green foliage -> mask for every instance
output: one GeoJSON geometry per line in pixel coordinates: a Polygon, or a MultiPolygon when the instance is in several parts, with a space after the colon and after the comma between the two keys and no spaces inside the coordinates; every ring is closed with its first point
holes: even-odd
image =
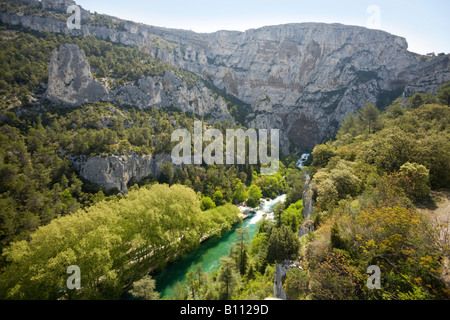
{"type": "Polygon", "coordinates": [[[329,144],[323,144],[315,147],[312,153],[313,159],[314,159],[312,165],[316,167],[325,167],[330,159],[336,155],[334,150],[333,150],[329,144]]]}
{"type": "Polygon", "coordinates": [[[429,184],[429,170],[425,166],[415,163],[411,163],[407,162],[400,168],[399,175],[400,183],[403,189],[410,196],[415,200],[422,200],[425,198],[429,197],[431,190],[429,184]]]}
{"type": "Polygon", "coordinates": [[[293,232],[297,232],[299,227],[302,221],[303,202],[304,201],[300,200],[293,204],[292,204],[282,213],[281,218],[282,224],[290,227],[292,231],[293,232]]]}
{"type": "Polygon", "coordinates": [[[314,178],[316,182],[317,198],[317,202],[319,207],[324,210],[336,204],[338,200],[343,199],[350,195],[351,196],[356,195],[360,181],[350,163],[349,163],[336,157],[336,161],[330,162],[326,168],[320,170],[315,174],[314,178]]]}
{"type": "Polygon", "coordinates": [[[240,179],[237,179],[234,189],[233,198],[233,203],[236,204],[242,203],[246,201],[248,198],[248,193],[245,186],[241,181],[240,179]]]}
{"type": "Polygon", "coordinates": [[[308,296],[309,292],[309,281],[307,272],[298,268],[292,268],[287,271],[285,281],[283,287],[285,291],[288,300],[300,300],[304,299],[308,296]]]}
{"type": "Polygon", "coordinates": [[[201,200],[201,209],[204,211],[208,210],[213,209],[217,206],[216,205],[210,197],[203,197],[201,200]]]}
{"type": "Polygon", "coordinates": [[[216,206],[220,206],[223,205],[223,201],[224,197],[221,191],[219,191],[219,190],[215,192],[213,196],[213,200],[216,206]]]}
{"type": "Polygon", "coordinates": [[[305,182],[306,178],[304,173],[297,169],[288,169],[287,171],[286,184],[290,187],[287,193],[286,198],[286,205],[288,206],[292,204],[296,203],[300,200],[302,200],[304,189],[305,191],[305,182]]]}
{"type": "Polygon", "coordinates": [[[174,170],[172,164],[169,162],[165,162],[161,167],[161,171],[160,182],[165,183],[171,184],[173,183],[174,175],[174,170]]]}
{"type": "Polygon", "coordinates": [[[410,100],[411,107],[414,109],[416,109],[423,105],[424,103],[424,101],[422,97],[422,94],[418,93],[417,93],[413,95],[410,100]]]}
{"type": "Polygon", "coordinates": [[[450,110],[447,105],[438,105],[435,95],[430,94],[417,94],[410,100],[411,108],[402,108],[398,100],[383,113],[373,112],[374,118],[361,111],[359,118],[351,114],[345,121],[335,141],[315,147],[312,172],[317,203],[314,224],[317,231],[304,242],[308,285],[311,291],[293,291],[295,297],[319,299],[445,299],[448,294],[442,274],[442,255],[448,255],[448,249],[438,241],[439,233],[423,216],[415,211],[414,204],[429,200],[430,190],[449,186],[450,154],[450,110]],[[368,290],[365,284],[367,279],[366,270],[371,264],[381,267],[381,290],[368,290]]]}
{"type": "Polygon", "coordinates": [[[221,266],[218,275],[219,290],[220,296],[220,300],[229,300],[237,291],[239,289],[240,277],[234,261],[230,257],[220,258],[221,266]]]}
{"type": "Polygon", "coordinates": [[[149,188],[142,188],[132,191],[120,200],[100,203],[71,215],[56,219],[47,225],[30,234],[30,241],[13,242],[4,252],[8,262],[0,277],[1,294],[3,299],[55,299],[59,298],[76,299],[117,298],[121,293],[121,289],[127,281],[137,279],[152,270],[160,269],[184,253],[189,252],[198,245],[201,238],[220,232],[237,221],[238,208],[232,207],[222,207],[201,213],[199,200],[191,189],[178,185],[155,185],[149,188]],[[64,270],[71,265],[80,266],[82,289],[75,292],[64,289],[67,276],[64,270]]]}
{"type": "Polygon", "coordinates": [[[274,228],[271,233],[269,240],[267,252],[267,259],[269,263],[277,262],[281,262],[286,259],[290,259],[294,256],[298,254],[299,246],[299,241],[295,233],[293,233],[291,229],[284,225],[279,228],[274,228]]]}
{"type": "Polygon", "coordinates": [[[155,291],[156,284],[155,280],[152,279],[151,276],[146,276],[141,279],[133,283],[133,288],[130,292],[130,293],[135,299],[152,300],[159,300],[159,293],[155,291]]]}
{"type": "Polygon", "coordinates": [[[437,97],[440,103],[447,106],[448,107],[450,107],[450,82],[448,82],[439,88],[437,97]]]}
{"type": "Polygon", "coordinates": [[[377,107],[373,104],[372,103],[368,103],[365,108],[362,109],[358,111],[358,114],[363,124],[365,124],[368,129],[368,133],[371,134],[375,125],[378,120],[380,112],[377,107]]]}
{"type": "Polygon", "coordinates": [[[247,268],[248,257],[249,245],[248,247],[249,233],[246,228],[240,228],[236,230],[237,238],[231,249],[230,254],[231,257],[234,258],[237,267],[241,275],[245,275],[247,268]]]}
{"type": "Polygon", "coordinates": [[[248,206],[253,208],[259,206],[260,197],[261,199],[262,197],[262,193],[259,187],[255,185],[251,185],[249,189],[248,190],[248,199],[246,203],[248,206]]]}

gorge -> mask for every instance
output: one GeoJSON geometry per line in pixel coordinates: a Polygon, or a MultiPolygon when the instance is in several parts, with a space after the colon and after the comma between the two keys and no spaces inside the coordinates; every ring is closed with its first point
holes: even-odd
{"type": "Polygon", "coordinates": [[[147,25],[80,9],[80,28],[68,27],[67,6],[77,6],[73,0],[4,0],[0,2],[0,218],[0,299],[146,299],[215,300],[280,298],[289,300],[338,299],[439,299],[448,294],[448,252],[442,227],[420,216],[421,206],[432,208],[438,202],[435,191],[449,188],[450,174],[450,54],[421,55],[408,51],[408,42],[404,38],[381,31],[356,26],[308,22],[268,26],[242,32],[222,31],[203,33],[147,25]],[[367,290],[365,280],[368,263],[381,265],[386,286],[376,292],[367,290]],[[73,291],[66,283],[68,266],[80,266],[82,290],[73,291]],[[393,263],[383,264],[385,254],[393,263]]]}
{"type": "MultiPolygon", "coordinates": [[[[209,34],[198,34],[190,31],[169,29],[139,24],[113,17],[106,17],[122,27],[110,29],[94,25],[96,16],[83,10],[84,19],[80,30],[68,30],[65,22],[47,17],[4,12],[0,13],[0,22],[35,30],[55,32],[73,36],[94,36],[101,39],[139,48],[164,62],[195,73],[237,99],[242,108],[249,108],[244,122],[261,129],[281,129],[281,149],[288,154],[291,143],[294,150],[310,149],[325,139],[332,137],[345,117],[363,107],[370,101],[382,109],[398,96],[409,98],[416,92],[436,92],[438,86],[450,80],[449,55],[429,58],[408,51],[406,39],[381,31],[337,24],[306,23],[264,27],[243,32],[221,31],[209,34]]],[[[136,87],[123,87],[118,94],[121,98],[127,96],[127,103],[139,104],[136,99],[141,99],[136,87]]],[[[57,13],[67,3],[73,5],[73,1],[44,1],[44,7],[57,13]]],[[[41,6],[37,0],[28,0],[34,6],[41,6]]],[[[144,91],[152,99],[156,98],[151,91],[144,91]]]]}

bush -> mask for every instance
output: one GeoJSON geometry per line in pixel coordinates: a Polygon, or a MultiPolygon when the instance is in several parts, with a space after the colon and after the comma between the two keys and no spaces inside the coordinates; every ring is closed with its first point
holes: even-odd
{"type": "Polygon", "coordinates": [[[299,241],[296,234],[291,231],[289,227],[283,225],[279,228],[274,228],[270,236],[268,246],[267,259],[269,263],[280,262],[289,259],[295,258],[298,252],[300,246],[299,241]]]}
{"type": "Polygon", "coordinates": [[[414,200],[421,200],[429,196],[431,191],[429,183],[429,170],[425,166],[415,163],[406,162],[400,169],[399,177],[401,186],[405,190],[406,194],[414,200]]]}
{"type": "Polygon", "coordinates": [[[204,211],[216,208],[216,205],[213,200],[209,197],[203,197],[201,200],[201,209],[204,211]]]}
{"type": "Polygon", "coordinates": [[[261,191],[259,187],[255,185],[252,185],[248,190],[248,195],[249,197],[246,203],[247,205],[248,206],[254,208],[258,206],[259,206],[260,200],[260,199],[263,196],[261,191]]]}

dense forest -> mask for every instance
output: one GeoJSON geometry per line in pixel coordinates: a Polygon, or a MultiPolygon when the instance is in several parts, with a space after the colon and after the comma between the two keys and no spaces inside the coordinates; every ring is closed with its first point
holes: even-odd
{"type": "MultiPolygon", "coordinates": [[[[216,236],[238,222],[237,208],[231,204],[246,203],[251,206],[257,206],[261,197],[272,197],[289,192],[289,198],[293,203],[302,197],[304,176],[292,164],[288,167],[282,164],[279,173],[269,177],[258,175],[259,167],[251,165],[217,166],[187,166],[177,171],[168,163],[162,167],[161,177],[149,177],[138,184],[131,182],[128,195],[122,195],[116,190],[103,190],[96,185],[79,177],[67,157],[80,155],[93,156],[170,153],[174,145],[170,140],[172,132],[178,128],[193,129],[193,122],[200,117],[175,110],[120,108],[109,103],[95,103],[76,108],[61,108],[40,99],[48,76],[48,62],[53,50],[63,43],[74,43],[82,48],[89,60],[95,77],[111,86],[135,81],[142,75],[160,75],[170,70],[189,82],[200,80],[197,76],[155,60],[137,50],[88,37],[75,38],[49,33],[30,32],[2,27],[0,31],[2,71],[0,77],[1,109],[0,148],[0,245],[2,256],[0,260],[2,299],[59,298],[81,299],[118,298],[132,283],[151,271],[161,270],[164,266],[195,248],[202,238],[216,236]],[[64,287],[65,271],[56,261],[80,265],[88,268],[100,262],[94,259],[101,259],[102,268],[93,270],[82,281],[89,284],[83,291],[72,297],[64,287]],[[121,209],[128,207],[143,206],[142,217],[136,224],[148,223],[147,233],[157,231],[151,239],[134,229],[138,226],[126,225],[129,213],[121,209]],[[92,247],[92,256],[84,256],[82,247],[72,246],[81,239],[79,245],[92,247]],[[171,215],[181,210],[185,215],[182,220],[171,215]],[[176,193],[172,208],[167,196],[176,193]],[[25,246],[32,256],[19,254],[25,246]],[[151,206],[151,199],[161,199],[157,204],[151,206]],[[147,203],[139,205],[137,198],[147,203]],[[180,246],[180,235],[184,240],[180,246]]],[[[244,128],[238,124],[218,123],[212,125],[205,121],[206,125],[223,131],[230,128],[244,128]]]]}
{"type": "MultiPolygon", "coordinates": [[[[303,201],[280,203],[274,209],[274,220],[262,220],[258,233],[250,242],[246,229],[238,229],[238,236],[227,257],[222,258],[219,270],[210,274],[203,272],[201,265],[188,273],[184,284],[178,283],[172,299],[182,300],[199,299],[262,299],[273,295],[275,263],[282,263],[287,260],[300,260],[302,268],[293,267],[287,271],[283,287],[289,300],[371,300],[375,299],[410,300],[448,299],[450,294],[445,277],[449,254],[448,218],[426,215],[419,209],[436,205],[435,190],[448,191],[450,166],[450,111],[448,103],[450,83],[441,87],[437,96],[430,94],[415,94],[407,103],[399,99],[382,112],[371,104],[345,120],[335,140],[315,147],[311,166],[303,169],[300,174],[310,173],[316,204],[316,211],[311,221],[304,221],[302,215],[303,201]],[[370,290],[367,286],[367,267],[376,264],[381,270],[381,290],[370,290]],[[311,223],[316,230],[298,239],[297,234],[300,225],[311,223]]],[[[154,289],[148,289],[146,295],[155,297],[154,289]]],[[[296,185],[290,184],[291,198],[296,185]]]]}
{"type": "Polygon", "coordinates": [[[349,116],[345,121],[335,140],[316,147],[313,152],[313,163],[310,169],[313,179],[313,187],[317,210],[313,218],[316,231],[302,239],[301,256],[304,260],[305,271],[292,270],[287,274],[285,286],[289,298],[336,299],[448,299],[450,292],[445,277],[449,254],[448,216],[440,217],[422,214],[421,208],[434,207],[439,199],[433,196],[437,190],[448,190],[450,183],[450,111],[448,103],[450,83],[441,87],[437,96],[430,94],[416,94],[407,102],[398,99],[382,113],[373,105],[369,104],[357,114],[349,116]],[[368,290],[365,284],[367,267],[371,265],[380,266],[382,286],[380,290],[368,290]]]}

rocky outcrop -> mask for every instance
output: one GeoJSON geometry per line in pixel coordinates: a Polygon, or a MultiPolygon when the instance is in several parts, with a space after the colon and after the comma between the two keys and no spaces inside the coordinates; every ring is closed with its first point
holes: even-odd
{"type": "Polygon", "coordinates": [[[93,35],[98,38],[140,48],[163,61],[196,73],[245,102],[252,105],[254,112],[250,117],[250,124],[260,128],[281,129],[281,147],[285,152],[289,147],[289,140],[299,148],[310,149],[327,137],[333,135],[345,117],[363,107],[368,102],[386,101],[386,96],[400,95],[404,90],[405,98],[418,91],[434,90],[444,82],[450,81],[449,55],[429,59],[410,52],[405,39],[382,31],[338,24],[306,23],[265,27],[244,32],[220,31],[209,34],[199,34],[189,31],[162,28],[127,22],[120,31],[82,24],[81,30],[68,30],[64,22],[48,18],[1,13],[0,21],[37,30],[43,30],[79,36],[93,35]],[[263,96],[270,96],[270,103],[260,103],[263,96]]]}
{"type": "Polygon", "coordinates": [[[75,1],[71,0],[41,0],[42,7],[46,9],[55,9],[61,11],[65,11],[69,6],[76,5],[75,1]]]}
{"type": "Polygon", "coordinates": [[[274,297],[280,299],[285,300],[287,299],[286,294],[282,286],[283,284],[283,277],[285,276],[288,269],[286,265],[277,263],[275,266],[275,270],[274,289],[274,297]]]}
{"type": "Polygon", "coordinates": [[[170,155],[140,156],[142,155],[133,154],[128,156],[86,157],[88,156],[70,156],[69,159],[80,176],[90,181],[107,190],[116,189],[123,193],[127,193],[128,189],[127,186],[130,181],[140,182],[145,178],[152,176],[156,178],[160,176],[161,172],[161,167],[164,163],[168,162],[172,163],[170,155]]]}
{"type": "Polygon", "coordinates": [[[314,181],[313,183],[309,177],[306,182],[305,189],[302,196],[303,206],[303,211],[302,216],[303,214],[303,219],[308,220],[306,219],[311,219],[313,212],[314,214],[315,208],[314,210],[315,203],[313,197],[314,181]]]}
{"type": "Polygon", "coordinates": [[[111,99],[118,102],[123,105],[132,105],[142,109],[149,108],[155,106],[162,108],[174,107],[185,112],[194,112],[199,115],[209,116],[213,122],[233,121],[228,111],[226,104],[221,97],[215,98],[212,93],[202,82],[198,81],[193,85],[189,85],[178,76],[169,70],[162,77],[158,76],[152,77],[142,77],[136,84],[122,87],[112,93],[111,99]]]}
{"type": "Polygon", "coordinates": [[[299,261],[286,260],[282,262],[284,263],[276,263],[275,267],[274,284],[274,298],[282,300],[287,300],[287,297],[285,292],[283,288],[283,285],[284,279],[288,270],[294,268],[298,268],[302,269],[301,262],[299,261]]]}
{"type": "Polygon", "coordinates": [[[108,93],[105,87],[99,82],[94,79],[91,72],[89,63],[83,51],[78,46],[70,44],[65,44],[60,47],[59,51],[55,50],[51,59],[49,69],[49,78],[48,87],[44,97],[55,102],[60,102],[67,105],[75,106],[102,100],[107,99],[108,93]]]}
{"type": "Polygon", "coordinates": [[[141,109],[145,109],[153,107],[168,108],[176,108],[183,111],[205,116],[214,122],[221,121],[234,122],[229,113],[225,101],[220,97],[214,97],[213,93],[200,80],[193,85],[189,85],[182,79],[169,70],[161,77],[143,77],[133,85],[124,86],[110,92],[99,82],[94,79],[91,72],[89,63],[83,51],[77,46],[69,44],[61,45],[59,50],[54,52],[50,62],[49,71],[49,82],[44,97],[52,101],[72,106],[76,106],[103,100],[125,105],[131,105],[141,109]]]}
{"type": "Polygon", "coordinates": [[[297,235],[300,238],[314,231],[314,225],[312,221],[311,220],[307,220],[307,221],[303,223],[301,227],[299,229],[297,235]]]}

